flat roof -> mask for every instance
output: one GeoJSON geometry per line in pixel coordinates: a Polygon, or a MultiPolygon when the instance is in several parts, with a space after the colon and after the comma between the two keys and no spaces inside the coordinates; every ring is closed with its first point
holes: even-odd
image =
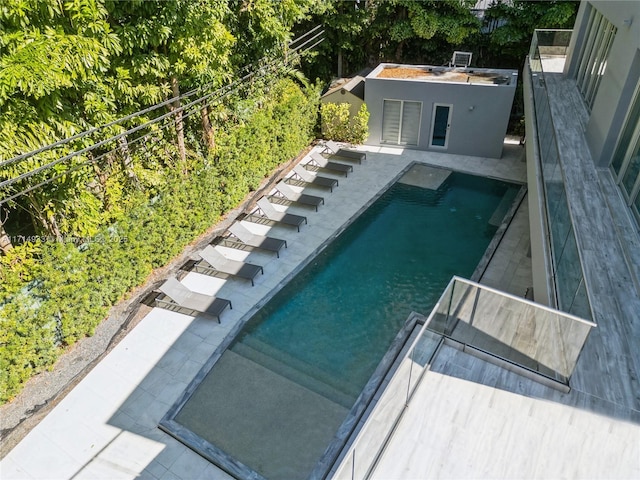
{"type": "Polygon", "coordinates": [[[351,93],[359,98],[364,99],[364,86],[365,78],[359,75],[352,78],[342,78],[337,80],[333,82],[327,91],[321,97],[325,97],[338,91],[343,90],[351,93]]]}
{"type": "Polygon", "coordinates": [[[472,84],[499,85],[505,86],[510,85],[515,85],[515,80],[517,80],[517,70],[512,70],[477,68],[445,67],[441,66],[419,65],[394,64],[382,63],[366,77],[368,78],[421,81],[427,82],[472,84]]]}

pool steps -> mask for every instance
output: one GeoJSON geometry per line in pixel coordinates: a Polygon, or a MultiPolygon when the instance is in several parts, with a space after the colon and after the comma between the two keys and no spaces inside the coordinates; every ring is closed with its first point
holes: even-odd
{"type": "Polygon", "coordinates": [[[512,206],[516,195],[518,192],[519,188],[514,189],[509,189],[505,194],[492,215],[488,222],[492,226],[499,227],[502,223],[505,216],[512,206]]]}
{"type": "Polygon", "coordinates": [[[232,351],[267,368],[277,374],[307,388],[333,402],[347,408],[351,408],[360,390],[357,386],[343,382],[313,366],[259,340],[252,338],[246,338],[241,342],[237,343],[232,347],[232,351]]]}

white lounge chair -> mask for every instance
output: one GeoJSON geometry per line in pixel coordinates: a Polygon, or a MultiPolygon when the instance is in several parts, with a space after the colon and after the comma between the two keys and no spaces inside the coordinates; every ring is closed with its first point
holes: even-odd
{"type": "Polygon", "coordinates": [[[303,182],[312,185],[329,188],[331,192],[335,186],[339,186],[338,179],[320,176],[313,174],[302,166],[299,164],[293,167],[294,177],[298,178],[303,182]]]}
{"type": "Polygon", "coordinates": [[[299,232],[302,223],[307,223],[307,218],[304,216],[282,212],[275,209],[267,197],[263,197],[258,200],[257,204],[260,210],[267,218],[287,225],[291,225],[296,227],[299,232]]]}
{"type": "MultiPolygon", "coordinates": [[[[234,260],[227,257],[217,250],[214,246],[208,245],[199,254],[202,259],[215,270],[229,275],[251,281],[252,287],[254,284],[254,279],[258,273],[263,273],[263,267],[251,263],[234,260]]],[[[194,271],[207,274],[207,271],[196,265],[194,271]]]]}
{"type": "Polygon", "coordinates": [[[287,241],[271,237],[257,235],[251,232],[239,222],[234,222],[228,229],[230,233],[231,233],[243,243],[252,247],[273,252],[279,257],[279,252],[283,246],[286,248],[286,242],[287,241]]]}
{"type": "Polygon", "coordinates": [[[360,164],[364,160],[366,159],[366,153],[354,150],[343,148],[334,141],[329,140],[325,142],[325,151],[327,151],[333,155],[342,158],[346,160],[352,160],[356,161],[360,164]]]}
{"type": "Polygon", "coordinates": [[[232,303],[228,300],[195,292],[191,290],[175,278],[170,277],[158,289],[171,300],[156,299],[156,305],[163,308],[193,316],[204,315],[215,317],[220,324],[220,314],[225,310],[227,306],[232,310],[232,303]]]}
{"type": "Polygon", "coordinates": [[[324,198],[322,197],[297,192],[284,182],[279,182],[275,188],[286,200],[303,205],[306,205],[314,207],[316,211],[317,211],[320,204],[324,204],[324,198]]]}
{"type": "Polygon", "coordinates": [[[312,165],[314,165],[321,169],[323,169],[335,172],[342,173],[347,177],[348,173],[353,171],[353,166],[337,162],[333,162],[329,161],[317,152],[312,152],[311,157],[312,165]]]}

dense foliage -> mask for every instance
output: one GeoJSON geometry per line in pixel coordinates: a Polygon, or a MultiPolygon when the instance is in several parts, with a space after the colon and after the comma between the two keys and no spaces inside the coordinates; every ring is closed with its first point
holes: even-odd
{"type": "Polygon", "coordinates": [[[316,62],[309,65],[309,75],[324,77],[331,74],[350,74],[367,67],[373,67],[382,62],[444,64],[451,58],[451,54],[471,36],[480,31],[481,23],[470,10],[477,1],[473,0],[366,0],[357,1],[339,0],[323,2],[318,14],[327,31],[327,39],[320,47],[316,62]]]}
{"type": "MultiPolygon", "coordinates": [[[[318,89],[308,85],[288,48],[290,38],[321,23],[326,33],[314,59],[300,67],[307,76],[327,81],[340,70],[346,74],[382,61],[445,64],[454,50],[471,50],[481,61],[522,62],[533,27],[566,27],[572,20],[576,2],[498,2],[486,18],[500,20],[499,27],[489,34],[482,33],[482,23],[470,12],[475,0],[184,0],[6,0],[0,8],[0,366],[0,402],[12,398],[31,375],[51,366],[64,347],[93,332],[108,310],[158,267],[163,265],[259,184],[277,165],[295,156],[310,141],[318,116],[318,89]]],[[[324,109],[323,122],[333,128],[330,138],[357,143],[367,137],[367,107],[350,122],[344,121],[345,106],[324,109]]]]}
{"type": "MultiPolygon", "coordinates": [[[[145,189],[127,197],[120,206],[125,210],[114,223],[102,227],[90,238],[60,241],[38,241],[17,246],[0,259],[0,345],[0,402],[11,398],[32,374],[52,365],[63,347],[92,332],[110,307],[143,281],[154,268],[164,265],[198,235],[220,219],[221,215],[239,203],[273,168],[293,157],[311,140],[316,120],[318,90],[304,90],[292,80],[283,79],[268,83],[243,102],[244,111],[241,119],[229,111],[226,127],[219,131],[216,150],[204,156],[194,156],[189,164],[189,173],[185,177],[179,169],[165,168],[157,171],[152,164],[137,171],[139,178],[147,184],[145,189]]],[[[158,150],[170,155],[171,144],[160,136],[155,139],[158,150]]]]}
{"type": "Polygon", "coordinates": [[[162,2],[97,0],[11,0],[0,8],[0,184],[0,198],[13,198],[0,208],[0,402],[11,398],[32,374],[51,366],[64,347],[93,332],[111,305],[123,298],[131,288],[142,283],[153,269],[163,265],[248,193],[277,165],[293,157],[310,142],[316,122],[318,91],[291,80],[292,65],[282,63],[293,24],[305,15],[311,3],[304,0],[271,1],[167,0],[162,2]],[[251,81],[237,82],[237,78],[253,71],[251,81]],[[50,144],[54,145],[35,155],[22,155],[50,144]],[[241,67],[253,62],[250,71],[241,67]],[[70,136],[73,140],[53,144],[70,136]]]}
{"type": "Polygon", "coordinates": [[[360,144],[364,142],[368,136],[368,127],[369,113],[366,104],[362,104],[357,114],[351,117],[350,112],[350,104],[346,103],[326,103],[321,105],[321,123],[323,136],[327,139],[355,144],[360,144]]]}
{"type": "Polygon", "coordinates": [[[314,62],[308,64],[306,72],[311,78],[350,75],[368,67],[374,67],[381,62],[447,65],[456,49],[474,53],[474,66],[485,67],[521,68],[534,28],[572,28],[579,1],[563,1],[497,0],[485,11],[482,20],[473,10],[477,0],[331,0],[321,2],[310,22],[322,21],[326,29],[326,40],[319,48],[319,52],[314,62]]]}

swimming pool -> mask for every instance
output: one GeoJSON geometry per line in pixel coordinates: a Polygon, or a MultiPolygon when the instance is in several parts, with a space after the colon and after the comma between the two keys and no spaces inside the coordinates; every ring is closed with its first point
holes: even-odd
{"type": "Polygon", "coordinates": [[[197,451],[232,473],[282,479],[308,477],[345,421],[372,374],[412,311],[428,314],[453,274],[470,278],[497,228],[491,220],[501,205],[516,195],[517,187],[498,181],[454,173],[435,191],[398,182],[394,184],[250,319],[225,351],[216,353],[213,366],[163,421],[165,428],[197,451]]]}

